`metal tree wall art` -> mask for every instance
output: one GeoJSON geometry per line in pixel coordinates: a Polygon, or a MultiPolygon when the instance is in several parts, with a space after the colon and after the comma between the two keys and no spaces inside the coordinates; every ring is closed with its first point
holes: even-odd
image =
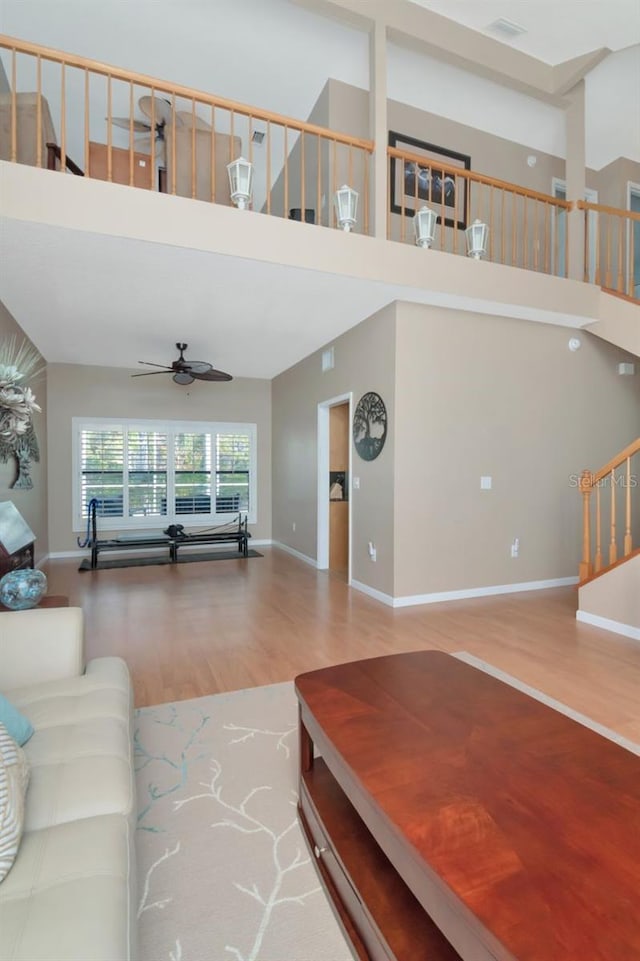
{"type": "Polygon", "coordinates": [[[39,449],[32,421],[33,412],[41,410],[30,387],[25,384],[26,379],[37,375],[43,368],[40,354],[24,340],[19,346],[14,336],[0,345],[0,460],[6,463],[10,456],[15,456],[18,462],[18,476],[12,487],[20,489],[30,489],[33,485],[30,475],[30,460],[39,460],[39,449]]]}
{"type": "Polygon", "coordinates": [[[387,414],[385,405],[380,395],[374,392],[368,392],[362,396],[356,407],[353,420],[353,438],[357,453],[362,459],[370,461],[375,459],[380,453],[385,443],[387,432],[387,414]]]}

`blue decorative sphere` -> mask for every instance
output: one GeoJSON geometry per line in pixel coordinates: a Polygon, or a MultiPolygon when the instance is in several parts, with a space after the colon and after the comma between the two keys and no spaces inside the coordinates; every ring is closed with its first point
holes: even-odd
{"type": "Polygon", "coordinates": [[[36,607],[47,591],[47,579],[44,573],[36,569],[20,569],[9,572],[0,579],[0,601],[5,607],[15,611],[24,610],[36,607]]]}

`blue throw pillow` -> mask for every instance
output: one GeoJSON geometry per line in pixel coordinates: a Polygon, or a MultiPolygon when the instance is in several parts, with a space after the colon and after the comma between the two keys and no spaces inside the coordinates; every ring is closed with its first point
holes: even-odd
{"type": "Polygon", "coordinates": [[[21,746],[25,744],[34,733],[34,729],[30,721],[23,715],[0,693],[0,721],[5,727],[12,738],[21,746]]]}

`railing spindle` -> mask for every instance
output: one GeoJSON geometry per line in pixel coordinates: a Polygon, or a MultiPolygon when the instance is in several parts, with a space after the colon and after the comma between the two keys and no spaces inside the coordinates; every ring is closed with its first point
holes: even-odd
{"type": "Polygon", "coordinates": [[[625,525],[624,548],[624,557],[631,553],[633,544],[632,535],[631,512],[631,484],[632,480],[631,473],[631,457],[626,458],[626,484],[625,499],[626,503],[625,508],[625,525]]]}
{"type": "Polygon", "coordinates": [[[602,567],[601,531],[601,489],[599,484],[595,484],[596,496],[596,549],[594,567],[595,573],[598,573],[602,567]]]}
{"type": "Polygon", "coordinates": [[[581,475],[579,485],[583,500],[583,536],[582,559],[579,568],[579,576],[581,582],[585,580],[592,574],[591,551],[590,510],[590,500],[593,484],[593,476],[591,471],[585,469],[581,475]]]}
{"type": "Polygon", "coordinates": [[[177,145],[176,141],[177,125],[175,122],[176,112],[176,98],[174,93],[171,97],[171,116],[174,121],[171,125],[171,154],[172,164],[171,162],[172,173],[171,194],[176,195],[177,179],[177,145]]]}
{"type": "Polygon", "coordinates": [[[110,73],[107,78],[107,181],[112,183],[112,79],[110,73]]]}
{"type": "Polygon", "coordinates": [[[195,100],[193,97],[191,103],[191,195],[192,199],[195,199],[197,194],[196,185],[196,123],[195,100]]]}
{"type": "Polygon", "coordinates": [[[271,123],[268,119],[267,124],[267,132],[266,136],[267,144],[267,168],[266,166],[267,174],[266,178],[267,196],[267,214],[271,214],[271,203],[272,189],[271,182],[272,178],[271,171],[271,123]]]}
{"type": "Polygon", "coordinates": [[[306,199],[305,166],[305,149],[304,130],[301,134],[300,147],[301,184],[301,222],[306,222],[306,199]]]}
{"type": "Polygon", "coordinates": [[[211,154],[210,177],[210,198],[212,203],[215,202],[216,187],[215,182],[216,156],[216,151],[215,116],[215,107],[212,103],[211,108],[211,135],[210,142],[211,154]]]}
{"type": "Polygon", "coordinates": [[[129,88],[129,185],[134,186],[134,92],[133,83],[130,81],[129,88]]]}
{"type": "Polygon", "coordinates": [[[84,142],[83,146],[84,158],[84,169],[86,174],[90,175],[89,151],[90,135],[90,114],[89,110],[90,96],[90,77],[88,69],[85,68],[84,75],[84,94],[85,98],[84,111],[84,142]]]}
{"type": "Polygon", "coordinates": [[[60,137],[61,159],[61,170],[66,174],[66,83],[66,72],[64,61],[61,65],[61,100],[60,123],[60,137]]]}
{"type": "Polygon", "coordinates": [[[289,167],[288,144],[288,129],[285,125],[284,132],[284,208],[283,215],[286,219],[288,215],[289,205],[289,167]]]}
{"type": "Polygon", "coordinates": [[[609,564],[614,564],[617,560],[616,520],[616,493],[615,495],[616,481],[615,468],[611,469],[611,496],[610,507],[611,511],[610,520],[610,534],[609,557],[609,564]]]}
{"type": "Polygon", "coordinates": [[[42,165],[42,95],[42,81],[41,58],[38,54],[36,64],[36,71],[37,75],[36,84],[36,165],[41,168],[42,165]]]}
{"type": "Polygon", "coordinates": [[[11,141],[10,156],[13,163],[17,162],[17,52],[14,47],[12,50],[11,73],[12,80],[11,85],[11,141]]]}

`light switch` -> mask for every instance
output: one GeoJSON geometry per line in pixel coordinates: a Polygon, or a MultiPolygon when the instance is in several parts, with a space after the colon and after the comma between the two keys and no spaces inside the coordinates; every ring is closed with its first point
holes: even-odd
{"type": "Polygon", "coordinates": [[[358,476],[354,476],[353,479],[353,488],[355,489],[359,489],[360,487],[360,479],[358,476]]]}
{"type": "Polygon", "coordinates": [[[480,486],[481,490],[488,490],[492,489],[492,476],[481,476],[480,481],[480,486]]]}

